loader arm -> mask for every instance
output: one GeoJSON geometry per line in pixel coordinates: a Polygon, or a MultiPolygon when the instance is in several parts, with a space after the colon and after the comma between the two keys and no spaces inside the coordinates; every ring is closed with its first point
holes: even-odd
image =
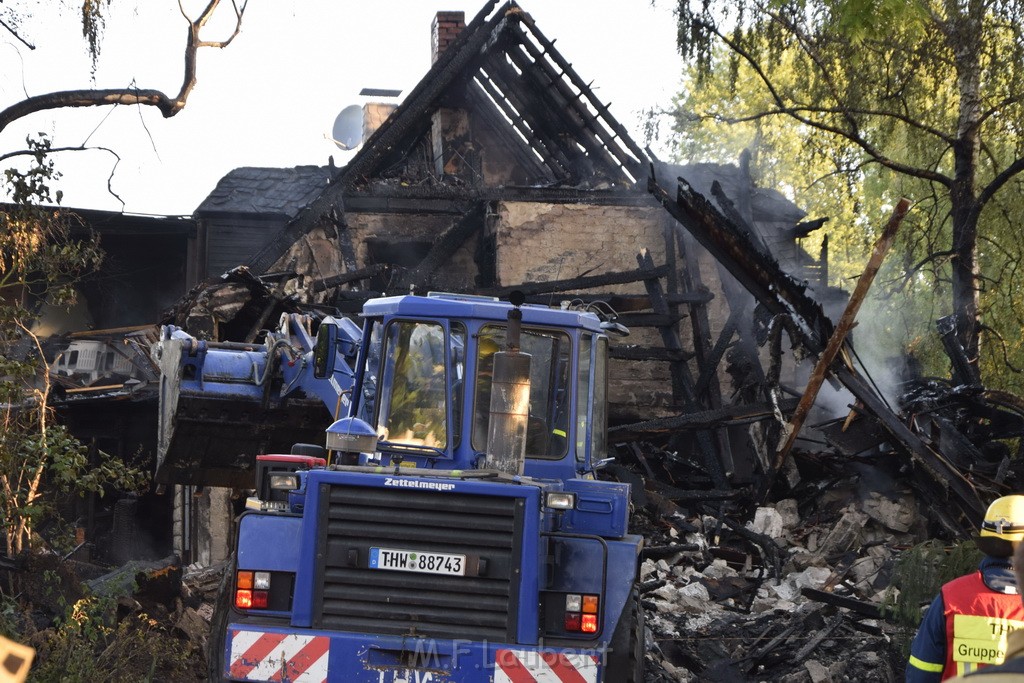
{"type": "Polygon", "coordinates": [[[329,373],[313,373],[316,338],[311,332],[312,322],[308,316],[285,314],[277,331],[268,334],[263,344],[218,343],[200,340],[173,326],[165,326],[152,352],[160,367],[157,463],[154,478],[158,484],[179,484],[249,488],[253,485],[257,454],[289,451],[294,442],[323,444],[325,427],[339,414],[346,413],[362,331],[351,320],[327,318],[321,323],[320,330],[329,329],[329,373]]]}

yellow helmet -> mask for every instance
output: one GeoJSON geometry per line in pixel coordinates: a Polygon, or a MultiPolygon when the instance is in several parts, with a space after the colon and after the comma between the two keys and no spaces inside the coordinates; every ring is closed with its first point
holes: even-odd
{"type": "Polygon", "coordinates": [[[997,499],[990,504],[984,518],[979,535],[981,537],[993,537],[1013,542],[1024,540],[1024,495],[1009,495],[997,499]]]}

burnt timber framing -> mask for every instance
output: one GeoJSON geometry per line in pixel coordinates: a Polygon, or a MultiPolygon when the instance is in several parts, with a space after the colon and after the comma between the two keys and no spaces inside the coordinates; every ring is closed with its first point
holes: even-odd
{"type": "MultiPolygon", "coordinates": [[[[539,304],[572,299],[581,304],[614,301],[619,321],[658,330],[663,347],[615,345],[613,358],[663,361],[681,422],[621,424],[619,434],[672,431],[673,446],[692,442],[715,487],[726,487],[739,468],[728,432],[736,424],[765,423],[759,459],[762,469],[770,467],[770,444],[777,440],[780,416],[792,410],[779,382],[782,327],[795,344],[811,355],[821,354],[834,328],[822,304],[809,295],[807,282],[827,285],[827,246],[822,248],[822,260],[799,273],[788,273],[755,229],[754,201],[748,187],[727,188],[715,181],[701,194],[691,182],[641,150],[519,5],[490,0],[434,63],[431,70],[343,168],[335,169],[329,184],[251,259],[249,266],[257,275],[282,264],[279,260],[299,239],[326,223],[334,227],[347,272],[319,277],[313,291],[331,294],[338,309],[352,311],[378,288],[387,293],[428,290],[437,284],[434,277],[463,245],[481,238],[498,203],[510,201],[573,205],[661,206],[675,222],[666,222],[664,264],[640,254],[638,271],[589,271],[571,278],[541,277],[539,281],[499,282],[488,274],[466,290],[500,297],[518,289],[539,304]],[[443,221],[416,264],[357,263],[348,218],[358,213],[429,214],[443,221]],[[469,110],[519,167],[514,181],[488,186],[470,146],[451,156],[452,165],[423,162],[436,147],[426,142],[443,111],[469,110]],[[727,315],[715,335],[707,306],[714,296],[702,282],[698,251],[710,253],[719,268],[727,315]],[[738,360],[750,367],[751,378],[742,395],[737,389],[727,403],[720,385],[723,367],[738,360]],[[770,367],[763,368],[750,319],[768,320],[770,367]],[[606,294],[610,287],[643,281],[647,296],[606,294]],[[679,324],[688,320],[692,349],[683,348],[679,324]],[[415,182],[416,168],[435,174],[415,182]],[[732,409],[753,419],[727,417],[732,409]],[[682,424],[704,425],[696,433],[682,424]],[[368,281],[367,289],[350,289],[368,281]]],[[[932,499],[953,499],[957,511],[944,522],[950,528],[980,515],[978,483],[965,477],[935,443],[904,422],[863,376],[841,359],[828,366],[829,378],[855,395],[857,415],[874,419],[913,466],[926,474],[915,484],[932,499]]],[[[792,241],[821,226],[825,220],[793,220],[779,233],[792,241]]],[[[748,159],[741,158],[742,177],[749,179],[748,159]]]]}
{"type": "MultiPolygon", "coordinates": [[[[680,179],[674,202],[652,177],[649,187],[665,208],[747,288],[765,308],[776,314],[791,315],[786,305],[799,317],[800,331],[790,335],[815,357],[821,355],[834,328],[819,305],[805,293],[804,289],[778,267],[776,262],[748,241],[746,233],[680,179]]],[[[934,449],[899,419],[873,388],[839,358],[829,365],[828,372],[846,387],[880,423],[903,453],[927,473],[927,477],[915,480],[932,500],[946,500],[955,505],[968,520],[968,527],[978,526],[985,509],[978,490],[942,453],[934,449]]]]}

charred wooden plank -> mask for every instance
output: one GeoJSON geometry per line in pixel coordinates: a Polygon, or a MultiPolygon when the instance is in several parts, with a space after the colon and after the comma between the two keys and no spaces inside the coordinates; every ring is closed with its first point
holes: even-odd
{"type": "MultiPolygon", "coordinates": [[[[628,295],[609,293],[573,293],[558,299],[573,304],[580,304],[605,303],[618,313],[648,310],[652,308],[652,304],[648,295],[628,295]]],[[[666,294],[666,300],[671,304],[706,304],[714,298],[713,294],[705,290],[700,291],[666,294]]],[[[527,303],[546,305],[550,306],[556,303],[556,298],[549,294],[527,295],[527,303]]]]}
{"type": "Polygon", "coordinates": [[[807,587],[801,587],[801,594],[811,600],[846,609],[870,618],[879,619],[882,617],[881,611],[878,606],[853,598],[836,595],[832,593],[807,587]]]}
{"type": "MultiPolygon", "coordinates": [[[[694,381],[686,362],[672,361],[669,367],[672,380],[673,398],[677,401],[681,400],[688,409],[693,410],[702,408],[694,391],[694,381]]],[[[696,434],[697,448],[704,462],[705,470],[709,474],[715,485],[724,488],[728,485],[722,462],[721,454],[707,432],[701,431],[696,434]]],[[[644,279],[644,283],[656,314],[667,316],[672,312],[664,296],[659,279],[649,277],[644,279]]],[[[657,325],[666,348],[672,351],[681,351],[682,347],[674,321],[668,324],[657,325]]],[[[645,248],[636,258],[641,270],[652,272],[655,267],[649,251],[645,248]]]]}
{"type": "Polygon", "coordinates": [[[395,291],[403,292],[414,286],[425,291],[431,288],[432,276],[473,234],[478,232],[483,228],[486,203],[478,202],[473,208],[443,231],[435,239],[429,251],[419,264],[399,276],[394,287],[395,291]]]}
{"type": "Polygon", "coordinates": [[[744,306],[738,306],[731,309],[728,319],[723,327],[718,340],[715,345],[707,355],[696,384],[695,391],[698,397],[703,396],[708,390],[713,380],[717,375],[718,367],[738,328],[738,322],[746,313],[748,309],[744,306]]]}
{"type": "Polygon", "coordinates": [[[319,292],[352,282],[369,279],[387,272],[392,267],[387,264],[374,264],[369,266],[345,273],[328,277],[314,283],[313,292],[319,292]]]}
{"type": "Polygon", "coordinates": [[[494,296],[501,298],[506,297],[513,291],[520,291],[529,296],[543,293],[562,292],[567,292],[578,289],[591,289],[608,285],[632,283],[651,277],[663,277],[667,272],[667,266],[659,266],[650,271],[638,270],[611,272],[593,276],[584,276],[575,278],[542,282],[522,283],[518,285],[482,290],[477,293],[483,295],[494,296]]]}
{"type": "Polygon", "coordinates": [[[700,545],[692,543],[686,543],[682,544],[673,544],[662,546],[645,546],[641,551],[641,559],[651,559],[655,560],[668,558],[683,552],[692,552],[700,550],[700,545]]]}
{"type": "MultiPolygon", "coordinates": [[[[716,426],[744,424],[765,419],[775,419],[774,407],[769,401],[756,404],[742,404],[694,413],[611,427],[609,433],[627,432],[632,433],[654,433],[678,430],[696,430],[712,428],[716,426]]],[[[791,410],[797,405],[797,399],[787,399],[779,403],[786,410],[791,410]]]]}
{"type": "Polygon", "coordinates": [[[842,613],[837,613],[828,620],[824,628],[819,629],[811,639],[802,647],[797,651],[793,657],[793,662],[801,662],[823,641],[844,622],[844,617],[842,613]]]}
{"type": "Polygon", "coordinates": [[[664,497],[676,503],[734,500],[749,496],[749,491],[708,489],[696,490],[684,490],[656,481],[649,481],[648,485],[664,497]]]}
{"type": "Polygon", "coordinates": [[[771,537],[747,529],[743,523],[726,517],[720,517],[721,521],[734,533],[750,542],[759,548],[762,554],[762,559],[771,570],[771,577],[780,579],[782,563],[778,546],[771,537]]]}
{"type": "Polygon", "coordinates": [[[646,347],[635,345],[617,345],[609,347],[609,356],[614,359],[633,360],[676,361],[686,361],[693,357],[693,354],[682,350],[673,351],[660,347],[646,347]]]}
{"type": "MultiPolygon", "coordinates": [[[[692,388],[692,378],[685,363],[674,360],[670,365],[673,398],[677,402],[683,402],[692,407],[696,405],[696,398],[692,388]]],[[[646,277],[644,283],[655,313],[664,318],[668,318],[670,310],[661,287],[659,278],[653,277],[646,277]]],[[[653,325],[658,327],[665,347],[670,351],[682,351],[682,346],[674,326],[679,321],[666,319],[663,323],[653,325]]],[[[636,257],[641,270],[650,272],[655,268],[653,260],[648,250],[644,248],[636,257]]],[[[666,275],[671,274],[670,267],[666,275]]]]}
{"type": "MultiPolygon", "coordinates": [[[[616,316],[616,321],[628,327],[655,327],[662,329],[673,326],[687,316],[683,314],[657,313],[624,313],[616,316]]],[[[674,362],[680,362],[686,354],[681,347],[665,349],[675,358],[674,362]]]]}
{"type": "Polygon", "coordinates": [[[333,226],[345,270],[349,272],[354,271],[357,267],[357,260],[351,232],[350,232],[344,208],[344,197],[340,197],[338,202],[328,213],[328,219],[333,226]]]}

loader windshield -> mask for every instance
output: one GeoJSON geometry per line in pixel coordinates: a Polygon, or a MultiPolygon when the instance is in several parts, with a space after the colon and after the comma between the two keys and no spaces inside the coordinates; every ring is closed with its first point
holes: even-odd
{"type": "Polygon", "coordinates": [[[452,353],[451,378],[446,360],[446,337],[444,328],[440,323],[417,321],[392,321],[385,330],[376,429],[382,440],[398,446],[422,447],[434,451],[446,449],[453,437],[448,422],[448,385],[453,387],[454,414],[458,415],[461,403],[461,384],[462,368],[461,351],[465,346],[465,329],[456,323],[451,326],[450,344],[452,353]]]}
{"type": "MultiPolygon", "coordinates": [[[[568,421],[569,399],[568,383],[571,345],[568,335],[562,332],[538,328],[524,328],[521,333],[521,351],[530,354],[530,400],[526,442],[526,456],[558,459],[566,452],[566,433],[568,421]]],[[[473,407],[473,448],[483,452],[487,445],[493,360],[493,353],[505,347],[506,326],[489,325],[482,328],[478,336],[476,368],[477,376],[473,407]]]]}

